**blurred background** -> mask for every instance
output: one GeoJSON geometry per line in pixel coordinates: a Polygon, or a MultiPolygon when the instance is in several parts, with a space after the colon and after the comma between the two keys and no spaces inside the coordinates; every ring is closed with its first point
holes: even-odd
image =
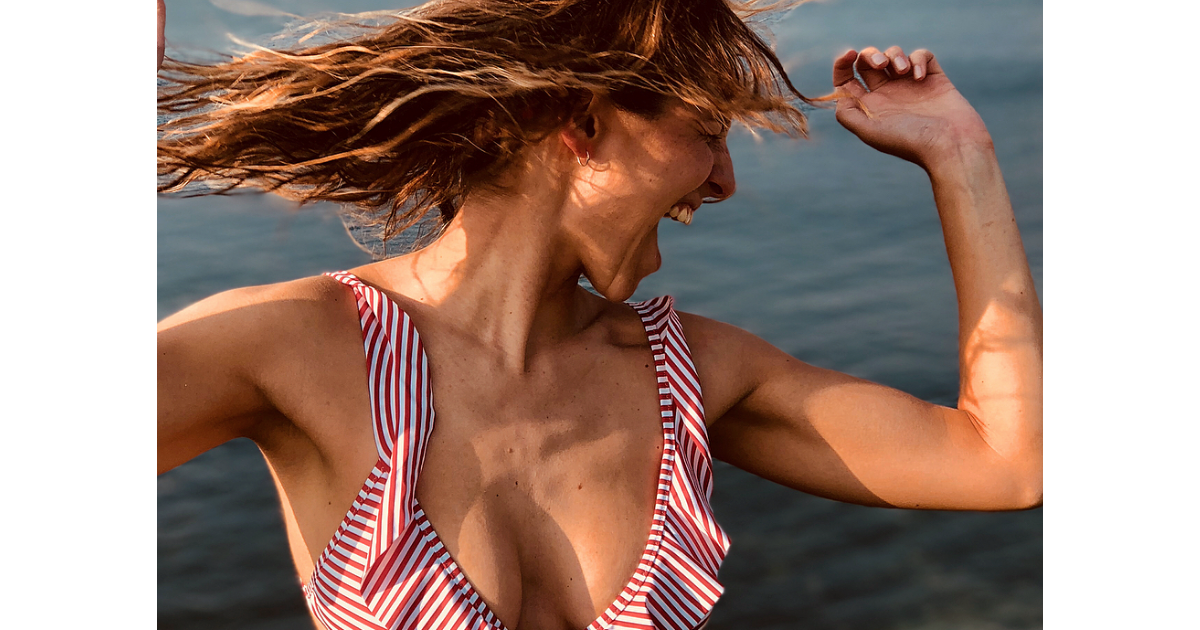
{"type": "MultiPolygon", "coordinates": [[[[804,361],[897,387],[926,400],[953,405],[957,395],[956,318],[954,291],[928,179],[919,168],[868,148],[838,126],[831,111],[811,111],[809,140],[754,136],[736,127],[729,140],[740,192],[719,206],[709,206],[691,226],[665,221],[660,228],[663,269],[643,282],[634,300],[672,293],[679,308],[744,327],[804,361]]],[[[1013,513],[916,512],[851,506],[798,493],[717,463],[713,507],[734,543],[719,576],[727,589],[708,628],[911,629],[1029,629],[1042,627],[1042,510],[1013,513]]],[[[800,91],[813,97],[829,92],[831,60],[847,48],[899,46],[934,50],[949,77],[981,114],[992,134],[1042,301],[1042,3],[1033,1],[982,2],[963,0],[831,0],[811,3],[767,20],[782,60],[800,91]]],[[[311,628],[288,552],[277,499],[261,455],[252,443],[238,439],[158,478],[158,617],[159,628],[311,628]]],[[[371,259],[348,238],[333,206],[312,206],[296,212],[292,204],[267,194],[206,198],[158,197],[158,318],[227,288],[281,281],[364,264],[371,259]]],[[[367,0],[211,0],[167,3],[167,55],[195,60],[235,48],[228,35],[265,44],[294,15],[404,8],[413,4],[367,0]]]]}

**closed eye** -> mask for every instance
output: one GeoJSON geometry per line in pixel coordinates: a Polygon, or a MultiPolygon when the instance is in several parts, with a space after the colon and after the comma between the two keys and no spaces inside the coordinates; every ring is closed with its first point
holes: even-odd
{"type": "Polygon", "coordinates": [[[723,118],[710,118],[703,122],[700,131],[702,138],[711,146],[717,146],[726,140],[730,126],[723,118]]]}
{"type": "Polygon", "coordinates": [[[701,130],[701,135],[708,144],[715,146],[724,142],[728,134],[729,128],[726,124],[713,121],[706,125],[706,128],[701,130]],[[714,127],[719,129],[715,132],[707,131],[714,127]]]}

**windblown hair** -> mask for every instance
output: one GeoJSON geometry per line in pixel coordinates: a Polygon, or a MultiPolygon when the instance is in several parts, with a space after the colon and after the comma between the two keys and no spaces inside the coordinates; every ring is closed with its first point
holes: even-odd
{"type": "Polygon", "coordinates": [[[435,0],[374,25],[353,18],[332,26],[355,29],[355,37],[287,50],[265,49],[210,65],[167,59],[160,74],[158,165],[159,192],[179,192],[195,181],[211,185],[200,194],[215,194],[246,186],[272,191],[299,202],[329,201],[355,205],[387,240],[437,209],[439,225],[449,221],[471,188],[489,181],[527,147],[580,116],[594,94],[607,96],[622,109],[653,117],[673,98],[729,120],[794,136],[806,134],[806,120],[796,102],[811,102],[795,89],[769,44],[745,21],[772,8],[723,0],[435,0]]]}

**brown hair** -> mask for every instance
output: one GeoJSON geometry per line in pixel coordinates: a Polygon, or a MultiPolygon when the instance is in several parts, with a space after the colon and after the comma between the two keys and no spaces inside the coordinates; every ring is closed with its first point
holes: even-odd
{"type": "Polygon", "coordinates": [[[745,20],[773,8],[722,0],[435,0],[373,25],[361,20],[319,24],[318,28],[356,28],[355,37],[287,50],[263,50],[210,65],[167,59],[160,74],[158,164],[159,192],[178,192],[197,180],[217,186],[193,194],[217,194],[242,186],[258,187],[301,202],[326,201],[355,204],[387,240],[437,208],[442,225],[452,218],[465,193],[504,168],[524,146],[545,137],[581,113],[593,94],[608,95],[618,107],[652,116],[672,97],[726,119],[795,136],[806,134],[806,119],[794,102],[810,102],[793,87],[775,53],[745,20]]]}

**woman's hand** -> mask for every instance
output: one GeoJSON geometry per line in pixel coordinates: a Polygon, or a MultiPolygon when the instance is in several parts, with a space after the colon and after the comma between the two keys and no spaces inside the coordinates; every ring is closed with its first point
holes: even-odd
{"type": "Polygon", "coordinates": [[[940,158],[952,156],[965,144],[990,145],[991,139],[981,118],[949,81],[932,53],[922,48],[906,56],[900,47],[894,46],[883,52],[874,47],[848,51],[833,63],[833,80],[837,102],[836,117],[841,124],[873,148],[918,164],[928,171],[935,167],[940,158]],[[856,67],[862,79],[862,83],[853,75],[856,67]]]}
{"type": "Polygon", "coordinates": [[[157,67],[161,69],[165,51],[165,7],[164,0],[157,0],[157,54],[158,58],[157,67]]]}

